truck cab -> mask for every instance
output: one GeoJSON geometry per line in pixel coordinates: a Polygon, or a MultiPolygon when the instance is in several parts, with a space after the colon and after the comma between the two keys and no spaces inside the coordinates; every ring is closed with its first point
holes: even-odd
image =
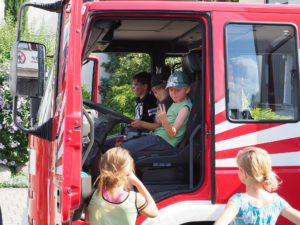
{"type": "MultiPolygon", "coordinates": [[[[20,95],[41,99],[35,106],[37,123],[26,129],[16,122],[19,127],[29,134],[30,162],[29,211],[28,224],[88,224],[84,217],[84,210],[88,203],[88,198],[93,189],[92,181],[96,180],[97,161],[103,152],[103,144],[116,124],[130,124],[132,118],[104,104],[104,99],[99,95],[103,80],[100,70],[104,54],[111,59],[122,59],[122,55],[126,61],[118,61],[117,65],[123,65],[122,74],[110,74],[114,76],[130,78],[133,74],[126,73],[130,66],[145,68],[155,76],[166,66],[171,72],[182,70],[189,76],[191,88],[190,97],[193,103],[184,140],[174,149],[166,149],[159,153],[148,150],[140,153],[135,159],[136,171],[155,199],[160,210],[158,218],[148,219],[139,215],[136,224],[174,224],[213,223],[233,193],[245,191],[237,176],[238,170],[235,157],[239,149],[248,146],[264,147],[271,155],[275,171],[284,182],[278,192],[294,206],[300,208],[297,191],[300,187],[294,180],[299,178],[300,155],[299,144],[299,107],[300,102],[298,47],[299,37],[298,31],[300,7],[281,5],[268,6],[251,4],[217,3],[184,1],[108,1],[86,2],[66,0],[60,2],[33,6],[57,13],[58,19],[57,39],[52,72],[45,78],[43,69],[45,64],[44,47],[39,45],[37,74],[31,76],[30,84],[36,88],[31,92],[22,86],[24,78],[17,70],[13,73],[11,84],[15,102],[20,95]],[[83,97],[82,85],[89,78],[89,97],[83,97]]],[[[27,42],[18,36],[14,51],[14,58],[27,42]]],[[[130,82],[126,88],[119,91],[130,91],[130,82]]],[[[128,135],[124,130],[119,130],[120,135],[128,135]]],[[[18,61],[14,60],[13,67],[18,68],[18,61]]],[[[281,218],[279,224],[289,224],[281,218]]]]}

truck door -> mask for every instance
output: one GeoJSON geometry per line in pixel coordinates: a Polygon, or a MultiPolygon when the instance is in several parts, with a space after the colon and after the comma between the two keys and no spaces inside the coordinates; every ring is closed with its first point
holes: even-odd
{"type": "Polygon", "coordinates": [[[81,195],[81,182],[80,178],[81,166],[81,132],[82,120],[81,115],[82,113],[81,88],[81,9],[82,1],[65,0],[62,6],[62,15],[60,23],[60,30],[59,49],[57,53],[57,75],[55,81],[54,111],[53,122],[53,131],[56,135],[56,139],[52,146],[50,155],[51,159],[51,175],[49,196],[50,204],[49,216],[50,224],[69,224],[72,219],[72,215],[75,209],[79,207],[81,195]]]}
{"type": "MultiPolygon", "coordinates": [[[[124,96],[132,93],[131,87],[132,77],[139,72],[141,68],[152,68],[153,76],[159,76],[159,71],[170,63],[170,71],[183,70],[184,66],[191,82],[193,105],[188,123],[186,139],[177,145],[178,147],[175,151],[171,148],[164,151],[152,152],[150,147],[135,157],[136,170],[162,210],[159,217],[155,219],[158,224],[182,224],[193,221],[202,221],[213,220],[205,215],[199,215],[195,213],[185,213],[189,205],[193,204],[193,200],[196,200],[195,207],[190,207],[196,212],[205,204],[209,207],[213,207],[210,201],[211,193],[210,172],[210,135],[204,136],[205,131],[210,130],[210,113],[203,112],[210,109],[209,94],[210,71],[208,64],[210,53],[210,48],[208,43],[210,16],[201,8],[198,14],[191,10],[197,4],[182,4],[183,8],[179,8],[176,2],[165,1],[155,4],[145,1],[137,5],[134,1],[123,3],[112,1],[107,2],[84,3],[86,17],[83,23],[85,29],[83,35],[83,60],[92,52],[101,52],[111,57],[113,68],[109,68],[112,73],[109,81],[115,81],[117,85],[111,84],[108,91],[114,90],[114,94],[119,96],[120,102],[124,102],[124,96]],[[150,60],[140,61],[139,56],[154,57],[150,60]],[[173,62],[175,57],[179,58],[179,67],[173,62]],[[116,64],[114,60],[119,60],[116,64]]],[[[147,224],[145,217],[140,216],[136,224],[147,224]]],[[[105,96],[112,98],[107,101],[118,104],[111,92],[105,96]]],[[[134,100],[125,105],[125,109],[134,104],[134,100]]],[[[106,106],[105,101],[98,104],[98,106],[106,106]]],[[[117,107],[113,109],[117,112],[123,107],[117,107]]],[[[102,128],[98,135],[106,130],[102,128]]],[[[111,109],[114,104],[110,104],[111,109]]],[[[98,144],[102,147],[103,143],[98,144]]]]}
{"type": "MultiPolygon", "coordinates": [[[[298,44],[299,9],[295,10],[290,7],[272,8],[267,11],[254,6],[248,8],[243,12],[214,12],[213,33],[220,32],[220,38],[216,38],[214,43],[215,101],[215,143],[216,175],[216,202],[225,203],[232,194],[245,191],[237,175],[237,166],[235,159],[239,150],[247,146],[256,146],[266,149],[271,156],[273,168],[283,182],[278,192],[295,207],[299,207],[299,199],[295,198],[296,192],[299,188],[299,184],[294,184],[293,180],[299,179],[299,169],[300,163],[299,158],[300,154],[299,149],[299,85],[298,44]]],[[[287,221],[280,220],[280,224],[288,224],[287,221]]]]}

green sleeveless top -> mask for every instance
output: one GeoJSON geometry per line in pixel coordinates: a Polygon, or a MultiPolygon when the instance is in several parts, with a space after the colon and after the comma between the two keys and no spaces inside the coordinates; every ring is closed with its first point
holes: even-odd
{"type": "Polygon", "coordinates": [[[183,124],[179,130],[177,132],[176,136],[172,138],[169,137],[165,130],[163,126],[159,127],[160,128],[155,129],[154,134],[159,136],[169,143],[171,145],[174,147],[176,147],[180,142],[183,138],[186,130],[186,127],[190,112],[192,105],[192,103],[190,99],[183,100],[185,101],[175,103],[175,102],[171,105],[167,112],[167,119],[171,125],[172,127],[174,123],[181,108],[185,107],[186,105],[189,109],[189,113],[186,118],[183,124]]]}
{"type": "Polygon", "coordinates": [[[103,198],[102,192],[95,191],[89,204],[89,217],[90,225],[135,225],[137,216],[136,199],[136,193],[132,191],[129,192],[127,197],[120,203],[116,203],[110,202],[103,198]]]}

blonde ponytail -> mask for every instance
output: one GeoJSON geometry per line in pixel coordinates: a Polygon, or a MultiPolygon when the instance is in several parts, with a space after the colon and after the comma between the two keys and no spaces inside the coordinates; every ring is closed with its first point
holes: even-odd
{"type": "Polygon", "coordinates": [[[280,178],[272,171],[265,177],[264,181],[264,185],[266,189],[267,190],[271,192],[272,191],[274,191],[278,189],[279,185],[282,182],[278,179],[280,178]]]}
{"type": "Polygon", "coordinates": [[[100,176],[98,177],[99,181],[98,188],[98,192],[102,192],[103,189],[108,190],[123,184],[127,182],[127,177],[126,177],[133,169],[134,165],[133,160],[128,151],[127,150],[120,147],[116,147],[111,149],[110,149],[106,152],[102,156],[100,160],[100,176]]]}
{"type": "Polygon", "coordinates": [[[276,190],[280,184],[278,176],[272,171],[271,163],[271,159],[269,155],[266,150],[256,147],[248,147],[239,151],[238,155],[237,156],[237,162],[240,167],[251,177],[257,182],[262,183],[263,183],[265,189],[271,192],[276,190]]]}

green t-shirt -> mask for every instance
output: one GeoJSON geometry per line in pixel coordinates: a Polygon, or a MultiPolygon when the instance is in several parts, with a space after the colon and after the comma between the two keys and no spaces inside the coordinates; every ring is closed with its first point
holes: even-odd
{"type": "Polygon", "coordinates": [[[136,202],[136,192],[130,191],[127,197],[122,202],[118,203],[109,202],[103,198],[102,193],[95,191],[89,204],[89,220],[91,225],[135,225],[137,216],[137,210],[135,202],[136,202]]]}
{"type": "MultiPolygon", "coordinates": [[[[179,130],[177,132],[176,136],[172,138],[169,137],[165,130],[163,126],[159,127],[160,128],[155,129],[154,134],[159,136],[169,143],[171,145],[174,147],[176,147],[180,142],[183,138],[186,130],[186,127],[190,112],[187,116],[183,124],[179,130]]],[[[190,99],[183,100],[185,101],[175,103],[175,102],[171,105],[167,112],[167,119],[171,125],[172,127],[174,123],[180,110],[185,106],[186,106],[189,108],[189,112],[192,106],[192,103],[190,99]]]]}

